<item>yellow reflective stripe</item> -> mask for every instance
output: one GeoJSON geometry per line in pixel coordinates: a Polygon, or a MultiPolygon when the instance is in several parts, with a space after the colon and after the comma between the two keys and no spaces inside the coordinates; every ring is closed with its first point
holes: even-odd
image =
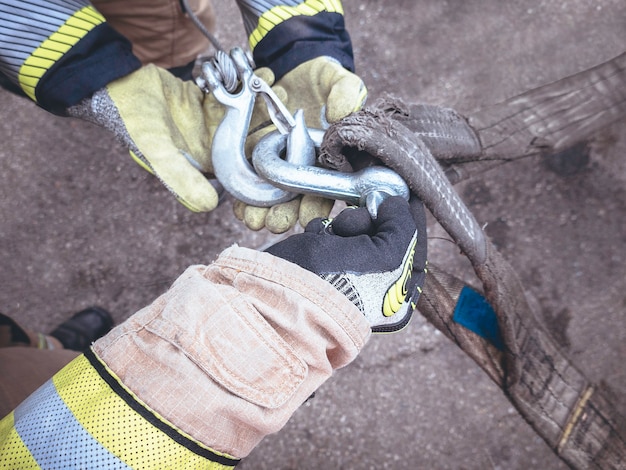
{"type": "MultiPolygon", "coordinates": [[[[105,448],[131,468],[160,469],[167,465],[177,468],[201,468],[213,470],[220,470],[234,468],[211,461],[191,451],[171,438],[140,415],[107,384],[84,356],[80,356],[52,378],[58,394],[83,428],[105,448]]],[[[123,385],[111,370],[107,370],[134,399],[148,409],[134,394],[123,385]]],[[[174,426],[151,410],[154,416],[171,427],[174,426]]],[[[194,439],[177,429],[179,433],[191,440],[194,439]]],[[[202,447],[218,455],[223,455],[203,446],[202,447]]]]}
{"type": "Polygon", "coordinates": [[[333,13],[338,13],[343,15],[343,7],[340,0],[307,0],[294,7],[290,6],[277,6],[272,8],[261,15],[258,20],[256,29],[250,34],[249,39],[250,48],[253,50],[260,41],[275,27],[281,23],[295,16],[313,16],[318,13],[325,11],[333,13]]]}
{"type": "MultiPolygon", "coordinates": [[[[45,57],[47,53],[52,54],[56,54],[55,61],[68,51],[72,46],[72,44],[65,43],[65,39],[67,36],[58,32],[54,32],[46,42],[47,49],[41,51],[45,57]]],[[[49,58],[53,57],[47,56],[49,58]]]]}
{"type": "Polygon", "coordinates": [[[406,253],[403,262],[403,269],[400,276],[389,288],[384,298],[383,305],[383,314],[386,318],[392,316],[399,311],[405,299],[408,292],[407,288],[407,284],[410,279],[412,274],[413,260],[416,248],[417,238],[414,236],[413,240],[406,253]]]}
{"type": "Polygon", "coordinates": [[[18,76],[20,86],[29,97],[36,101],[35,90],[41,78],[66,52],[95,27],[105,21],[104,17],[91,6],[87,6],[76,12],[55,32],[48,37],[24,62],[21,67],[18,76]]]}
{"type": "Polygon", "coordinates": [[[40,470],[39,466],[17,432],[14,426],[14,413],[12,412],[0,421],[0,461],[9,468],[17,468],[26,470],[35,469],[40,470]]]}
{"type": "Polygon", "coordinates": [[[154,171],[147,161],[140,157],[134,152],[131,150],[129,150],[129,153],[133,160],[142,168],[146,171],[153,175],[154,175],[154,171]]]}

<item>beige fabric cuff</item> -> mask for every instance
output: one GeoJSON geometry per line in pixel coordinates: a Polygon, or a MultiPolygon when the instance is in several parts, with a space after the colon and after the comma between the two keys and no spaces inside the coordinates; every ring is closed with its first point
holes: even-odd
{"type": "Polygon", "coordinates": [[[345,366],[355,358],[370,336],[370,327],[357,308],[328,283],[296,265],[266,253],[234,246],[224,251],[211,266],[193,266],[187,269],[166,293],[96,343],[94,350],[133,392],[152,409],[204,445],[237,458],[244,458],[264,436],[282,428],[292,414],[337,368],[345,366]]]}

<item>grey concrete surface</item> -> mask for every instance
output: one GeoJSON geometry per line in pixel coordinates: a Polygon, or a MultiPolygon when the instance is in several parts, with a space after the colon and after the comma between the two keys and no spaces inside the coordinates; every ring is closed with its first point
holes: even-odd
{"type": "MultiPolygon", "coordinates": [[[[87,304],[99,304],[111,310],[119,322],[155,298],[190,264],[210,262],[224,247],[234,243],[257,248],[280,238],[263,232],[249,232],[232,216],[230,200],[212,214],[193,214],[180,207],[154,179],[137,167],[106,132],[89,124],[48,115],[31,103],[0,90],[0,308],[34,329],[47,330],[87,304]]],[[[383,469],[435,468],[440,469],[561,469],[566,468],[473,362],[418,315],[401,334],[374,337],[354,364],[338,372],[290,421],[280,433],[266,438],[240,467],[244,469],[383,469]]],[[[606,382],[616,393],[618,409],[626,415],[626,318],[626,142],[625,121],[598,132],[577,154],[585,164],[568,171],[535,158],[508,164],[456,187],[521,278],[542,319],[575,362],[593,380],[606,382]]],[[[446,105],[464,114],[608,60],[626,50],[626,7],[621,0],[521,1],[345,0],[346,18],[352,35],[358,70],[369,88],[372,101],[388,92],[406,101],[446,105]]],[[[429,259],[469,280],[474,279],[468,265],[435,221],[430,221],[429,259]]],[[[218,37],[228,47],[244,44],[235,2],[215,2],[221,18],[218,37]]]]}

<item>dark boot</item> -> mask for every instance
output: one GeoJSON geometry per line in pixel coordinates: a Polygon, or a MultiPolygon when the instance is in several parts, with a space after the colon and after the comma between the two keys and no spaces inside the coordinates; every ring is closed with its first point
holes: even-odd
{"type": "Polygon", "coordinates": [[[53,330],[50,335],[57,339],[63,344],[64,348],[76,351],[86,351],[93,342],[103,336],[111,330],[113,326],[113,320],[109,312],[99,307],[89,307],[77,313],[53,330]]]}

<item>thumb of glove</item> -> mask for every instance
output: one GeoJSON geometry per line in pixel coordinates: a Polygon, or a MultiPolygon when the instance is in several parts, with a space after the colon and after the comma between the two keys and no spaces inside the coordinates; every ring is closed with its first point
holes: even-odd
{"type": "Polygon", "coordinates": [[[367,97],[367,90],[363,82],[360,77],[343,68],[340,64],[333,61],[329,61],[322,74],[322,78],[329,81],[330,88],[326,105],[325,116],[327,122],[332,123],[336,122],[350,114],[359,110],[363,107],[367,97]]]}
{"type": "Polygon", "coordinates": [[[287,107],[292,112],[298,109],[303,109],[307,126],[317,128],[327,128],[328,124],[338,121],[349,114],[358,110],[363,106],[367,97],[367,90],[361,78],[346,69],[336,59],[326,56],[321,56],[301,64],[277,81],[276,85],[282,87],[287,95],[287,107]]]}
{"type": "Polygon", "coordinates": [[[416,301],[413,294],[417,288],[412,278],[413,257],[418,243],[426,244],[425,234],[419,234],[412,214],[406,201],[400,197],[390,197],[380,205],[377,219],[368,224],[363,222],[362,216],[364,212],[357,209],[342,212],[335,220],[347,236],[338,236],[330,226],[319,219],[312,221],[303,233],[288,238],[267,249],[272,254],[292,262],[314,273],[331,284],[353,302],[369,322],[373,332],[390,332],[399,330],[407,324],[413,312],[412,303],[416,301]],[[358,233],[365,229],[370,233],[358,233]]]}
{"type": "Polygon", "coordinates": [[[97,124],[113,132],[129,149],[134,159],[144,168],[153,173],[180,202],[191,210],[200,212],[213,210],[218,204],[218,194],[203,173],[210,169],[206,156],[210,154],[212,130],[222,118],[223,109],[207,105],[204,95],[195,84],[181,81],[165,70],[153,65],[148,65],[112,82],[89,98],[68,110],[68,114],[97,124]]]}

